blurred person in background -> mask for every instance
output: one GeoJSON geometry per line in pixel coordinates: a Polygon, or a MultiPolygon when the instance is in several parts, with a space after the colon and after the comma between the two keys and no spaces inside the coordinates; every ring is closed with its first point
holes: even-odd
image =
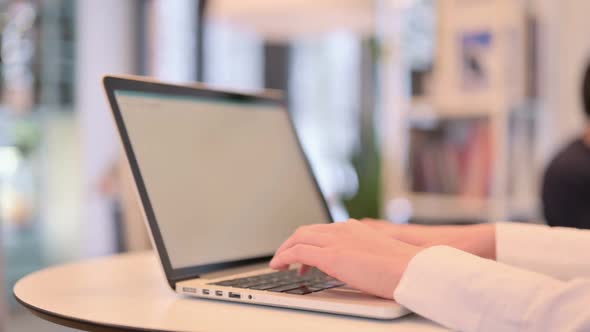
{"type": "Polygon", "coordinates": [[[549,165],[544,176],[542,190],[542,198],[544,214],[548,225],[590,229],[590,63],[585,73],[582,89],[583,103],[587,122],[585,134],[572,142],[559,152],[549,165]]]}

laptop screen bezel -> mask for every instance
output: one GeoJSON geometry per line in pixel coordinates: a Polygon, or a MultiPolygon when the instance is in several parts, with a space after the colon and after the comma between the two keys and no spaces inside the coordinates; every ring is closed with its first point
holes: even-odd
{"type": "MultiPolygon", "coordinates": [[[[326,217],[327,223],[333,222],[327,203],[321,191],[308,159],[305,154],[295,128],[293,119],[282,99],[266,93],[254,94],[216,90],[207,87],[180,85],[152,81],[147,78],[135,78],[111,76],[104,76],[103,83],[120,139],[127,158],[151,233],[153,244],[155,245],[169,285],[174,289],[177,282],[184,280],[196,278],[205,273],[236,267],[268,261],[272,256],[251,257],[246,259],[226,261],[211,264],[197,265],[179,268],[173,268],[151,203],[147,189],[142,177],[141,173],[116,97],[116,91],[125,91],[160,94],[174,96],[210,98],[236,102],[252,102],[276,105],[280,110],[289,113],[289,126],[296,138],[298,151],[303,159],[308,173],[311,177],[317,194],[322,203],[326,217]]],[[[251,111],[249,108],[243,111],[251,111]]]]}

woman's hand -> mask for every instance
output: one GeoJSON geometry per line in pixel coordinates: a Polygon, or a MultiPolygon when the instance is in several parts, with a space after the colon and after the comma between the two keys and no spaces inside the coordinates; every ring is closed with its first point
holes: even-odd
{"type": "Polygon", "coordinates": [[[495,232],[495,224],[486,224],[462,226],[432,226],[410,225],[399,225],[372,219],[363,219],[362,223],[392,238],[411,244],[424,247],[428,247],[438,245],[445,245],[453,247],[487,259],[496,259],[495,232]]]}
{"type": "Polygon", "coordinates": [[[276,252],[274,257],[270,263],[270,267],[276,269],[287,269],[289,265],[298,263],[303,265],[316,267],[325,273],[357,289],[383,298],[392,299],[395,290],[409,262],[422,248],[418,246],[399,241],[375,230],[374,228],[354,220],[343,223],[325,224],[304,226],[298,229],[276,252]]]}

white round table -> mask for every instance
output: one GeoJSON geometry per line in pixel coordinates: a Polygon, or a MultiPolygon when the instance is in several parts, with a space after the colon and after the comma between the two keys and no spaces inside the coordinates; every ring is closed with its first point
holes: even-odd
{"type": "Polygon", "coordinates": [[[158,262],[152,251],[102,258],[48,268],[31,274],[20,280],[14,288],[14,294],[18,301],[37,316],[61,325],[89,331],[286,331],[323,331],[354,332],[407,331],[425,332],[446,331],[440,326],[414,314],[395,320],[383,321],[252,305],[182,297],[176,294],[168,287],[158,262]]]}

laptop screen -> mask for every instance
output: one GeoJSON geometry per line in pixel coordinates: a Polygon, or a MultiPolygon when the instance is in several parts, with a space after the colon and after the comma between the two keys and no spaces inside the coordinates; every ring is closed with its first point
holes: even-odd
{"type": "Polygon", "coordinates": [[[299,226],[314,223],[325,223],[331,221],[301,152],[287,112],[279,103],[253,99],[235,101],[230,99],[171,95],[148,92],[117,90],[115,96],[167,253],[173,269],[268,256],[299,226]]]}

